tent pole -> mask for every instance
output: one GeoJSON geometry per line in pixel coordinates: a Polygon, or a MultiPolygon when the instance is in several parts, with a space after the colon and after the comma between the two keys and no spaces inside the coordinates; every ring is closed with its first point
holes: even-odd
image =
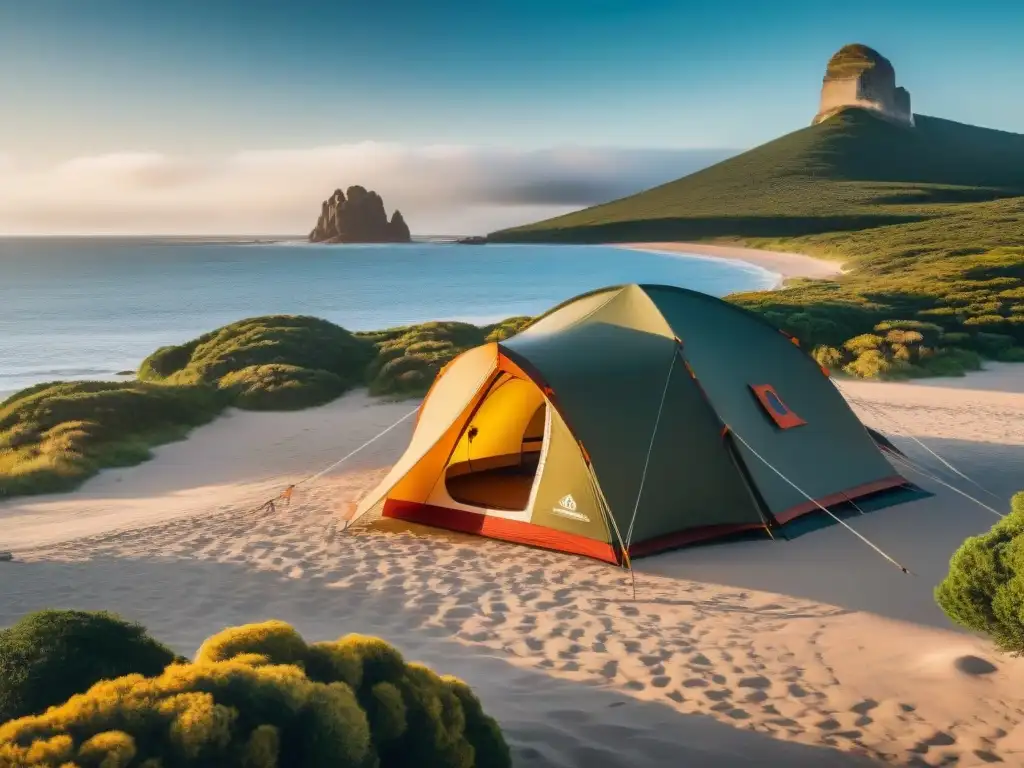
{"type": "Polygon", "coordinates": [[[593,468],[587,460],[586,464],[591,483],[601,506],[602,512],[610,523],[610,528],[618,541],[623,561],[621,565],[627,568],[630,574],[632,589],[632,599],[636,601],[636,589],[635,574],[633,570],[627,547],[624,543],[616,522],[601,488],[593,471],[593,468]]]}
{"type": "MultiPolygon", "coordinates": [[[[771,529],[768,506],[758,491],[746,466],[742,461],[735,444],[731,439],[732,429],[725,425],[724,429],[723,440],[726,450],[739,474],[767,533],[772,540],[777,540],[771,529]]],[[[784,531],[780,531],[785,538],[784,531]]]]}
{"type": "Polygon", "coordinates": [[[641,476],[636,499],[629,527],[626,536],[626,543],[627,549],[631,541],[633,530],[638,511],[643,489],[648,471],[650,458],[655,442],[667,394],[681,344],[680,340],[676,339],[669,369],[665,382],[650,440],[641,476]]]}
{"type": "MultiPolygon", "coordinates": [[[[774,541],[775,537],[771,529],[770,523],[771,515],[768,505],[760,494],[741,457],[730,439],[731,428],[726,424],[722,420],[703,387],[690,366],[683,352],[682,342],[678,340],[677,355],[684,366],[689,372],[706,404],[714,417],[722,427],[721,435],[725,449],[738,473],[765,528],[770,538],[774,541]]],[[[780,533],[785,538],[785,533],[780,529],[780,533]]]]}

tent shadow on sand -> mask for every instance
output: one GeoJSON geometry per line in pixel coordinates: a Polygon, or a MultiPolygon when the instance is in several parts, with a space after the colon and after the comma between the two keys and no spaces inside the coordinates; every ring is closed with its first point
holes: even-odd
{"type": "MultiPolygon", "coordinates": [[[[622,691],[553,677],[540,671],[513,665],[490,652],[473,649],[452,639],[461,623],[458,619],[430,626],[438,605],[428,598],[414,602],[399,583],[372,591],[360,587],[381,579],[375,570],[343,589],[329,588],[330,573],[296,580],[234,563],[165,559],[123,559],[103,557],[83,563],[35,562],[12,564],[5,572],[5,590],[0,599],[0,626],[8,625],[26,612],[46,607],[113,610],[141,623],[180,653],[191,655],[205,637],[227,626],[275,617],[292,623],[309,641],[330,639],[351,631],[376,634],[394,643],[410,659],[423,660],[438,671],[462,676],[482,698],[486,710],[498,719],[513,750],[514,765],[553,768],[634,768],[638,766],[686,766],[690,768],[815,768],[822,766],[865,768],[883,763],[828,748],[778,740],[770,735],[734,727],[705,715],[681,713],[664,704],[639,700],[622,691]]],[[[383,564],[386,569],[402,568],[398,559],[383,564]]]]}
{"type": "MultiPolygon", "coordinates": [[[[908,472],[906,477],[920,482],[932,497],[877,509],[869,501],[859,505],[865,514],[846,508],[839,514],[845,522],[909,568],[914,574],[907,577],[885,562],[849,532],[821,514],[809,516],[807,529],[790,541],[770,541],[763,535],[693,546],[637,562],[638,584],[645,573],[776,593],[945,629],[956,629],[934,602],[933,589],[947,574],[950,557],[966,538],[986,532],[997,519],[993,514],[943,486],[908,472]]],[[[1024,465],[1024,446],[996,446],[961,440],[928,439],[927,446],[942,456],[953,458],[958,468],[990,490],[996,499],[964,481],[952,478],[954,485],[1002,513],[1009,510],[1008,500],[1019,488],[1019,467],[1024,465]]],[[[936,464],[910,442],[895,436],[896,445],[934,472],[936,464]]],[[[952,481],[947,472],[943,481],[952,481]]]]}

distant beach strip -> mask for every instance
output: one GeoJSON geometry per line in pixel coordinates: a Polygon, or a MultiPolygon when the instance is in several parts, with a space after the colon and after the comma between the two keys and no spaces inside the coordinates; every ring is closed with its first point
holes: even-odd
{"type": "Polygon", "coordinates": [[[617,246],[625,249],[664,254],[665,253],[689,256],[697,256],[734,261],[743,261],[779,276],[774,288],[779,288],[786,279],[799,277],[815,279],[831,279],[843,273],[842,263],[793,253],[770,251],[736,246],[678,242],[651,242],[649,243],[624,243],[617,246]]]}

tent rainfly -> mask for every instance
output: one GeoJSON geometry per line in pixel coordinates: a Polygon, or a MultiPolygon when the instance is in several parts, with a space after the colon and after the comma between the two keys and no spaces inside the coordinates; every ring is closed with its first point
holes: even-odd
{"type": "Polygon", "coordinates": [[[701,293],[662,285],[625,285],[588,293],[558,306],[513,338],[471,349],[448,363],[421,404],[409,448],[383,481],[357,507],[352,522],[383,516],[587,556],[614,562],[753,528],[784,533],[786,524],[807,513],[910,484],[894,470],[822,368],[787,336],[750,311],[701,293]]]}

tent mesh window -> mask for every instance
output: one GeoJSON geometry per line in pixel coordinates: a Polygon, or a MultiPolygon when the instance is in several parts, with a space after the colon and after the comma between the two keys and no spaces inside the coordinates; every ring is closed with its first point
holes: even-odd
{"type": "Polygon", "coordinates": [[[764,410],[779,428],[787,429],[807,424],[804,420],[791,410],[787,406],[771,385],[760,384],[758,385],[750,385],[752,391],[764,410]]]}

